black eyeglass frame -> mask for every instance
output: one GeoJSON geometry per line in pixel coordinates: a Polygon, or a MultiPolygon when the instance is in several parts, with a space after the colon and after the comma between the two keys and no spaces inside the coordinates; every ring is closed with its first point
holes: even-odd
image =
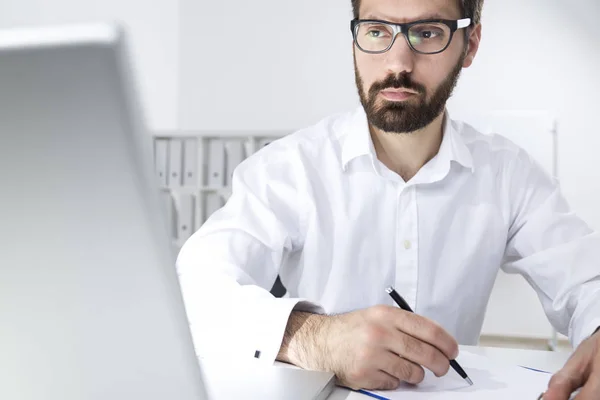
{"type": "Polygon", "coordinates": [[[381,54],[390,50],[393,46],[399,33],[402,33],[411,49],[417,53],[421,54],[430,55],[442,53],[444,51],[448,48],[452,41],[454,34],[457,30],[467,28],[471,26],[471,18],[465,18],[460,20],[432,19],[420,20],[408,23],[401,24],[389,22],[390,21],[371,19],[352,19],[350,26],[355,45],[362,51],[369,54],[381,54]],[[412,44],[408,36],[408,33],[411,27],[422,23],[441,23],[449,27],[450,31],[450,37],[445,47],[439,51],[433,52],[423,52],[416,49],[412,44]],[[358,31],[358,26],[362,23],[377,23],[387,25],[391,27],[394,33],[390,45],[385,49],[381,51],[369,51],[364,49],[359,45],[357,37],[358,31]]]}

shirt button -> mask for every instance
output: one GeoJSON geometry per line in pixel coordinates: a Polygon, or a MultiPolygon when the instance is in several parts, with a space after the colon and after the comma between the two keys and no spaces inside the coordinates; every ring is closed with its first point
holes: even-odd
{"type": "Polygon", "coordinates": [[[404,242],[404,246],[406,250],[407,250],[411,249],[412,245],[412,244],[409,240],[405,240],[404,242]]]}

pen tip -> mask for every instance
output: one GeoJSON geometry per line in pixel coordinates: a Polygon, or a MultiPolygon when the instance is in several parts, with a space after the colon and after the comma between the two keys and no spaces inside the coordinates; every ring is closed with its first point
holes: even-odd
{"type": "Polygon", "coordinates": [[[394,291],[393,287],[389,287],[384,290],[389,294],[393,292],[394,291]]]}
{"type": "Polygon", "coordinates": [[[473,386],[473,384],[472,380],[468,377],[467,376],[466,381],[470,384],[468,385],[473,386]]]}

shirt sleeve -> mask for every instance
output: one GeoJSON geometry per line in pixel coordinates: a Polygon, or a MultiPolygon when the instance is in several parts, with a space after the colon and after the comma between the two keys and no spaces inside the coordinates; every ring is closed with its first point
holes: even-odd
{"type": "Polygon", "coordinates": [[[576,347],[600,325],[600,236],[571,210],[560,190],[558,183],[553,179],[524,151],[520,151],[508,168],[508,172],[505,176],[511,207],[511,220],[506,251],[506,263],[502,268],[509,273],[520,273],[536,291],[548,318],[557,331],[569,336],[571,343],[576,347]]]}
{"type": "Polygon", "coordinates": [[[196,351],[200,357],[214,356],[243,359],[258,357],[263,363],[273,363],[279,351],[289,316],[293,309],[319,313],[324,312],[319,306],[298,298],[275,298],[270,292],[278,274],[283,259],[293,252],[301,251],[303,244],[302,221],[304,209],[299,191],[301,186],[289,158],[285,161],[278,150],[265,148],[240,164],[233,174],[231,196],[223,208],[213,214],[183,246],[177,259],[177,270],[196,351]]]}

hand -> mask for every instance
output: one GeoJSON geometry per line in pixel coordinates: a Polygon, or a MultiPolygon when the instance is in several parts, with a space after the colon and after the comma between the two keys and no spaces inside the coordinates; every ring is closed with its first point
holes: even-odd
{"type": "Polygon", "coordinates": [[[551,378],[547,392],[543,396],[543,400],[568,400],[574,391],[580,388],[582,389],[575,398],[577,400],[591,400],[600,398],[600,332],[590,337],[580,344],[580,345],[569,359],[565,366],[551,378]]]}
{"type": "Polygon", "coordinates": [[[287,361],[306,369],[321,370],[334,372],[338,379],[338,384],[354,389],[378,389],[383,390],[396,389],[402,381],[418,385],[424,378],[424,366],[438,376],[444,376],[449,371],[449,360],[458,357],[458,344],[446,331],[433,321],[395,307],[377,306],[368,309],[335,316],[303,315],[304,321],[299,322],[298,318],[299,314],[293,313],[280,354],[280,360],[287,361]]]}

